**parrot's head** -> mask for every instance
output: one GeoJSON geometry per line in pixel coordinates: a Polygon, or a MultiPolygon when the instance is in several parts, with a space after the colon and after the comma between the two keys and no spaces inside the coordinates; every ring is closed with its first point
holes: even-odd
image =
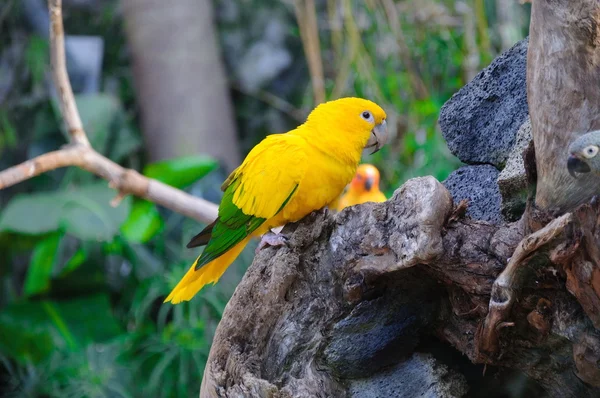
{"type": "Polygon", "coordinates": [[[591,171],[600,174],[600,156],[598,156],[600,147],[600,131],[593,131],[580,136],[570,144],[568,151],[570,156],[567,161],[567,168],[569,172],[573,177],[577,177],[576,173],[587,173],[591,171]]]}
{"type": "Polygon", "coordinates": [[[377,191],[379,187],[380,175],[378,169],[374,166],[370,164],[361,164],[357,169],[356,173],[352,181],[351,181],[349,189],[354,192],[359,194],[362,193],[369,192],[373,190],[377,191]]]}
{"type": "Polygon", "coordinates": [[[317,133],[319,141],[328,143],[331,147],[344,149],[346,147],[361,151],[366,148],[373,149],[373,154],[383,147],[387,141],[386,113],[380,106],[371,101],[360,98],[349,97],[322,103],[313,110],[308,117],[306,125],[311,127],[312,131],[317,133]]]}

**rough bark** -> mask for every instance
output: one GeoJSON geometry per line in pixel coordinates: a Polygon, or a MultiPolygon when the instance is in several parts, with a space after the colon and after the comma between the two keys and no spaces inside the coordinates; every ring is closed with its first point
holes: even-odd
{"type": "Polygon", "coordinates": [[[150,158],[155,160],[193,154],[204,153],[218,158],[231,169],[239,165],[240,160],[234,120],[224,69],[217,44],[212,18],[212,5],[211,1],[183,0],[168,2],[160,0],[123,0],[128,39],[133,55],[133,66],[138,100],[141,106],[143,132],[146,139],[150,158]]]}
{"type": "Polygon", "coordinates": [[[527,74],[527,87],[532,131],[537,159],[538,173],[536,203],[540,208],[567,211],[588,200],[595,194],[600,193],[600,177],[590,174],[576,180],[568,174],[566,166],[568,144],[580,135],[600,128],[600,3],[595,0],[540,0],[532,2],[527,74]]]}
{"type": "MultiPolygon", "coordinates": [[[[585,309],[598,313],[597,294],[592,288],[595,274],[578,267],[598,249],[582,249],[599,236],[596,231],[597,207],[587,206],[572,214],[564,229],[531,255],[524,275],[520,299],[512,304],[510,322],[499,328],[498,356],[488,356],[477,349],[485,338],[480,331],[486,315],[493,284],[523,237],[521,222],[500,226],[464,218],[464,205],[453,208],[449,192],[431,176],[407,181],[387,203],[360,205],[334,215],[318,213],[284,229],[291,237],[288,247],[261,251],[229,302],[216,333],[202,384],[201,397],[325,397],[362,396],[351,393],[357,380],[374,380],[412,353],[420,338],[431,335],[453,346],[474,362],[518,368],[540,382],[552,396],[569,397],[593,396],[599,394],[600,373],[595,361],[599,352],[600,337],[576,298],[565,289],[565,284],[583,286],[579,299],[585,309]]],[[[461,396],[446,392],[434,396],[461,396]]]]}
{"type": "Polygon", "coordinates": [[[415,394],[415,383],[424,383],[422,373],[435,374],[425,366],[412,373],[401,369],[418,360],[415,352],[420,341],[432,337],[465,355],[474,363],[522,370],[552,397],[600,397],[600,204],[592,197],[600,188],[600,182],[590,176],[576,181],[566,174],[567,145],[575,136],[599,127],[600,91],[596,44],[600,2],[588,0],[535,0],[532,15],[527,72],[528,103],[534,142],[523,154],[529,192],[525,216],[517,222],[492,224],[466,217],[467,202],[453,205],[449,191],[432,177],[414,179],[401,186],[387,203],[356,206],[333,215],[321,211],[283,230],[291,236],[288,247],[267,249],[259,253],[230,301],[215,334],[200,393],[201,397],[288,397],[463,396],[465,382],[450,369],[450,378],[432,376],[441,389],[415,394]]]}

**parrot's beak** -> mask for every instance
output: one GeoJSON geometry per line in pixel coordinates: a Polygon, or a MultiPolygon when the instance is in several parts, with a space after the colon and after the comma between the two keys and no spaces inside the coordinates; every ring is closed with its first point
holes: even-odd
{"type": "Polygon", "coordinates": [[[380,150],[386,143],[388,138],[386,121],[385,120],[380,124],[375,125],[375,126],[371,132],[371,135],[366,145],[366,148],[374,148],[373,152],[370,153],[373,154],[380,150]]]}
{"type": "Polygon", "coordinates": [[[591,171],[589,165],[578,158],[572,155],[567,159],[567,168],[569,173],[572,177],[577,178],[576,173],[587,173],[591,171]]]}
{"type": "Polygon", "coordinates": [[[374,184],[374,178],[371,176],[370,176],[366,178],[364,185],[364,187],[366,191],[370,191],[374,184]]]}

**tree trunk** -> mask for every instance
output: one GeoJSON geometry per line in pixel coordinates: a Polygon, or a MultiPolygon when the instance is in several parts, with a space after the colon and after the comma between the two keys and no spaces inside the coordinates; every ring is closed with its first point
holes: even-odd
{"type": "Polygon", "coordinates": [[[566,163],[568,146],[577,136],[600,128],[600,37],[598,33],[600,21],[600,3],[595,0],[537,0],[532,2],[527,74],[528,98],[538,173],[536,203],[540,208],[567,211],[588,200],[594,195],[600,193],[600,177],[590,173],[575,179],[568,174],[566,163]]]}
{"type": "Polygon", "coordinates": [[[199,153],[211,155],[224,162],[229,169],[236,168],[240,161],[235,125],[223,64],[219,52],[212,19],[212,3],[207,0],[179,0],[175,2],[167,2],[160,0],[123,0],[128,39],[133,55],[134,78],[142,115],[142,126],[150,158],[155,160],[199,153]]]}
{"type": "MultiPolygon", "coordinates": [[[[527,71],[530,112],[534,143],[523,154],[530,192],[525,217],[515,223],[492,223],[466,218],[467,202],[453,203],[449,191],[431,176],[407,181],[386,203],[355,206],[333,215],[321,211],[283,229],[290,237],[289,246],[260,251],[230,301],[218,326],[203,378],[200,397],[322,397],[421,396],[460,397],[471,387],[473,396],[502,395],[496,390],[476,390],[484,376],[468,374],[461,358],[451,355],[450,346],[476,364],[523,371],[537,390],[535,396],[572,397],[600,396],[600,204],[584,204],[599,188],[596,180],[567,181],[566,148],[573,137],[597,127],[599,91],[593,44],[597,27],[590,15],[599,15],[591,1],[535,0],[532,15],[527,71]],[[434,339],[449,351],[439,352],[429,343],[434,339]],[[556,218],[556,210],[569,211],[556,218]]],[[[506,86],[505,57],[497,63],[479,81],[498,77],[489,84],[506,86]]],[[[492,106],[499,100],[484,103],[492,123],[503,126],[492,106]]],[[[475,85],[476,95],[483,96],[481,88],[475,85]]],[[[490,142],[490,153],[498,149],[490,142]]]]}
{"type": "MultiPolygon", "coordinates": [[[[521,369],[544,386],[552,397],[584,397],[600,394],[600,373],[594,361],[600,358],[600,339],[574,297],[564,289],[564,274],[543,258],[552,252],[556,258],[561,249],[576,247],[580,241],[567,237],[580,227],[575,217],[559,237],[534,256],[540,267],[528,272],[536,277],[524,284],[522,297],[512,310],[514,326],[501,329],[501,359],[485,357],[478,350],[481,325],[486,315],[493,283],[522,237],[520,223],[498,226],[462,218],[462,206],[453,209],[449,192],[432,177],[409,180],[387,203],[356,206],[333,216],[319,213],[283,230],[291,236],[289,247],[278,249],[268,248],[259,253],[228,304],[216,332],[203,380],[201,397],[359,397],[366,392],[359,388],[365,381],[383,377],[385,382],[402,389],[395,396],[413,396],[408,373],[392,373],[386,378],[386,370],[411,355],[420,340],[431,335],[455,347],[472,361],[521,369]],[[587,385],[575,375],[589,375],[587,385]]],[[[372,396],[386,396],[385,391],[372,387],[372,396]]],[[[437,393],[432,396],[460,396],[447,393],[437,393]]],[[[456,381],[451,388],[461,390],[456,381]]]]}

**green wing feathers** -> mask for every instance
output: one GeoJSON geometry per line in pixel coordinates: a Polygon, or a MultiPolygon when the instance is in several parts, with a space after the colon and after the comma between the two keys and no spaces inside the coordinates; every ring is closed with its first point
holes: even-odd
{"type": "Polygon", "coordinates": [[[239,185],[239,180],[230,181],[230,185],[226,188],[225,193],[219,207],[219,212],[217,220],[213,224],[208,232],[209,225],[205,230],[192,239],[191,243],[196,240],[200,242],[206,240],[206,231],[211,234],[206,247],[196,264],[195,269],[198,269],[222,255],[253,232],[264,223],[267,219],[245,214],[233,203],[233,195],[236,189],[239,185]]]}
{"type": "Polygon", "coordinates": [[[214,226],[215,228],[216,220],[204,228],[201,232],[194,236],[186,246],[188,248],[192,248],[207,245],[210,240],[214,226]]]}
{"type": "Polygon", "coordinates": [[[297,141],[302,139],[283,135],[273,135],[268,137],[251,151],[242,165],[232,172],[221,187],[224,193],[219,209],[217,220],[197,235],[188,243],[188,247],[207,245],[195,266],[196,270],[216,259],[244,240],[268,220],[278,214],[295,194],[307,167],[306,156],[297,141]],[[267,148],[270,155],[266,155],[267,148]]]}

